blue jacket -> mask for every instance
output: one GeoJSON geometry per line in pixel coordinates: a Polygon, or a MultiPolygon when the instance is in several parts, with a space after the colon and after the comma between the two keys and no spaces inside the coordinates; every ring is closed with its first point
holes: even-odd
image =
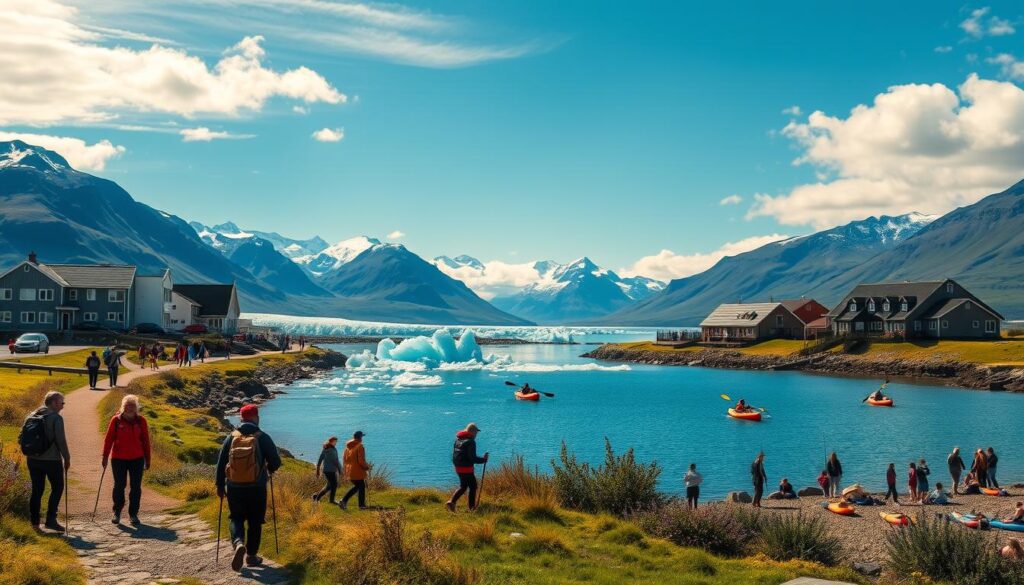
{"type": "MultiPolygon", "coordinates": [[[[268,482],[269,473],[273,473],[279,469],[282,463],[277,447],[269,435],[261,431],[255,423],[249,422],[243,422],[237,429],[242,435],[251,435],[258,431],[262,432],[257,441],[258,449],[257,456],[261,461],[263,469],[257,481],[257,486],[263,486],[268,482]]],[[[229,435],[225,440],[221,449],[216,469],[216,486],[220,488],[227,487],[244,488],[253,486],[234,486],[226,481],[226,467],[228,463],[233,436],[229,435]]]]}

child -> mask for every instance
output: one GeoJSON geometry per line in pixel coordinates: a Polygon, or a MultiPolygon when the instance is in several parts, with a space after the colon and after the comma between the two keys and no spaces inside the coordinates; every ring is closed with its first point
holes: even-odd
{"type": "Polygon", "coordinates": [[[885,501],[888,501],[889,497],[891,496],[895,505],[899,507],[898,494],[896,488],[896,475],[894,463],[890,463],[886,472],[887,492],[886,491],[885,501]]]}
{"type": "Polygon", "coordinates": [[[822,490],[824,495],[828,495],[829,491],[830,483],[827,471],[823,469],[817,479],[817,481],[822,490]]]}
{"type": "Polygon", "coordinates": [[[924,501],[924,503],[930,504],[945,505],[949,503],[946,493],[945,493],[941,482],[937,482],[935,485],[935,490],[928,494],[924,501]]]}

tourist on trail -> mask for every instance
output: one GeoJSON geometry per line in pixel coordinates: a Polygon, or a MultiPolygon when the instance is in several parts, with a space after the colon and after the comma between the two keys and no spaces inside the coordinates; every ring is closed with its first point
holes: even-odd
{"type": "Polygon", "coordinates": [[[684,476],[684,484],[686,488],[687,507],[691,509],[697,509],[700,490],[700,485],[703,480],[702,475],[697,471],[695,463],[691,463],[688,470],[684,476]]]}
{"type": "Polygon", "coordinates": [[[483,457],[477,457],[476,438],[480,430],[475,423],[470,423],[465,429],[457,432],[453,450],[452,460],[459,479],[460,485],[445,504],[446,508],[451,512],[455,512],[458,500],[468,490],[469,509],[473,511],[476,507],[477,484],[474,465],[485,463],[489,460],[489,453],[485,453],[483,457]]]}
{"type": "Polygon", "coordinates": [[[1001,557],[1009,560],[1018,561],[1024,561],[1024,547],[1019,539],[1015,538],[1010,538],[1005,546],[1000,551],[1001,557]]]}
{"type": "Polygon", "coordinates": [[[180,342],[176,345],[175,354],[175,360],[177,363],[179,368],[183,366],[185,362],[186,352],[184,345],[180,342]]]}
{"type": "Polygon", "coordinates": [[[919,462],[916,469],[917,488],[917,492],[922,503],[924,503],[929,490],[928,476],[930,475],[930,470],[925,461],[922,457],[919,462]]]}
{"type": "Polygon", "coordinates": [[[120,357],[121,355],[116,349],[112,349],[107,357],[106,365],[108,370],[108,374],[110,382],[109,387],[113,388],[117,387],[117,380],[120,366],[122,365],[120,357]]]}
{"type": "Polygon", "coordinates": [[[151,445],[148,424],[140,412],[138,397],[132,393],[123,397],[119,411],[110,420],[104,441],[102,461],[102,467],[106,468],[109,460],[111,465],[113,478],[113,523],[119,525],[125,502],[125,490],[130,481],[128,504],[128,515],[133,526],[140,526],[138,515],[140,509],[143,472],[151,467],[151,445]]]}
{"type": "Polygon", "coordinates": [[[823,469],[817,479],[818,484],[822,490],[823,494],[827,496],[829,493],[829,480],[827,470],[823,469]]]}
{"type": "Polygon", "coordinates": [[[839,497],[841,494],[840,484],[843,472],[841,463],[837,456],[836,452],[832,452],[827,461],[826,467],[829,478],[829,497],[839,497]]]}
{"type": "Polygon", "coordinates": [[[947,459],[947,464],[952,481],[953,491],[954,495],[958,494],[958,487],[962,473],[966,466],[965,465],[960,455],[959,447],[954,447],[947,459]]]}
{"type": "Polygon", "coordinates": [[[192,366],[192,363],[195,358],[196,344],[190,344],[187,346],[186,357],[186,362],[189,368],[192,366]]]}
{"type": "Polygon", "coordinates": [[[338,484],[338,474],[342,469],[337,450],[337,446],[338,438],[332,435],[324,444],[316,466],[316,474],[319,478],[322,471],[327,483],[321,490],[312,496],[313,501],[319,502],[324,495],[329,493],[329,502],[332,504],[337,504],[336,497],[336,492],[338,484]]]}
{"type": "Polygon", "coordinates": [[[241,424],[225,440],[221,449],[216,469],[216,485],[219,498],[227,497],[229,512],[229,531],[234,549],[231,566],[233,570],[240,571],[243,565],[260,566],[264,560],[258,554],[262,533],[262,525],[265,521],[267,504],[267,484],[270,475],[281,467],[281,459],[277,448],[271,437],[260,430],[258,407],[250,404],[240,408],[241,424]]]}
{"type": "Polygon", "coordinates": [[[304,350],[306,344],[306,340],[304,336],[305,335],[300,335],[299,338],[299,347],[300,351],[304,350]]]}
{"type": "Polygon", "coordinates": [[[933,491],[926,496],[924,503],[928,504],[945,505],[949,503],[948,498],[944,490],[941,482],[937,482],[933,491]]]}
{"type": "Polygon", "coordinates": [[[356,430],[352,439],[347,442],[343,457],[345,473],[353,486],[345,495],[339,504],[342,510],[347,509],[347,502],[354,495],[358,494],[358,506],[360,510],[366,509],[366,486],[367,472],[373,467],[366,462],[364,446],[362,440],[364,433],[356,430]]]}
{"type": "Polygon", "coordinates": [[[48,481],[50,490],[44,527],[62,532],[66,529],[57,522],[60,501],[65,488],[65,476],[71,465],[71,460],[65,433],[64,421],[60,413],[64,406],[64,397],[60,392],[51,391],[44,397],[44,405],[29,415],[26,419],[19,437],[19,443],[27,461],[27,466],[31,480],[30,519],[32,526],[38,527],[41,519],[41,499],[48,481]]]}
{"type": "Polygon", "coordinates": [[[784,477],[780,482],[777,492],[770,495],[773,499],[797,499],[797,495],[791,483],[784,477]]]}
{"type": "Polygon", "coordinates": [[[897,478],[894,463],[890,463],[886,472],[887,491],[885,497],[885,501],[887,501],[891,495],[896,506],[900,506],[898,499],[898,493],[896,488],[897,478]]]}
{"type": "Polygon", "coordinates": [[[140,362],[140,365],[145,366],[149,353],[147,348],[144,342],[139,345],[138,351],[138,358],[140,362]]]}
{"type": "Polygon", "coordinates": [[[908,485],[910,493],[911,502],[917,502],[919,498],[917,489],[918,485],[916,464],[913,462],[909,462],[908,479],[908,485]]]}
{"type": "Polygon", "coordinates": [[[763,493],[764,485],[767,481],[767,477],[763,463],[765,455],[762,450],[751,464],[750,471],[754,489],[754,494],[752,503],[754,507],[761,507],[761,501],[763,493]]]}
{"type": "Polygon", "coordinates": [[[15,353],[15,349],[16,343],[14,338],[9,338],[8,343],[8,347],[9,353],[13,355],[15,353]]]}
{"type": "Polygon", "coordinates": [[[204,341],[200,341],[198,352],[198,356],[201,363],[205,363],[205,356],[206,358],[208,353],[207,348],[204,341]]]}
{"type": "Polygon", "coordinates": [[[1010,523],[1024,523],[1024,502],[1016,502],[1016,509],[1012,515],[1003,520],[1003,522],[1010,523]]]}
{"type": "Polygon", "coordinates": [[[232,339],[230,338],[229,338],[225,340],[225,359],[226,359],[230,360],[232,339]]]}
{"type": "Polygon", "coordinates": [[[95,351],[91,351],[85,362],[85,366],[88,372],[89,385],[90,389],[96,389],[101,362],[95,351]]]}
{"type": "Polygon", "coordinates": [[[976,479],[981,487],[985,487],[988,485],[987,472],[988,465],[987,463],[987,459],[982,449],[976,449],[971,470],[974,472],[976,479]]]}
{"type": "Polygon", "coordinates": [[[989,447],[986,452],[987,474],[988,487],[998,489],[1000,489],[996,477],[998,458],[992,447],[989,447]]]}
{"type": "Polygon", "coordinates": [[[156,344],[154,344],[150,350],[150,365],[152,370],[159,370],[158,360],[160,353],[156,344]]]}

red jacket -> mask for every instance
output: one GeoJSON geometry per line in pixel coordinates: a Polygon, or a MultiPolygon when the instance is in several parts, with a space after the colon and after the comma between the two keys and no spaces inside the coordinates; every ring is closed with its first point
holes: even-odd
{"type": "Polygon", "coordinates": [[[147,465],[151,462],[151,449],[148,425],[143,416],[137,414],[133,421],[129,422],[122,419],[120,415],[116,415],[111,418],[104,441],[103,454],[104,458],[110,457],[114,459],[132,460],[144,457],[147,465]]]}
{"type": "Polygon", "coordinates": [[[891,487],[895,487],[897,480],[895,469],[887,469],[886,475],[887,485],[891,487]]]}

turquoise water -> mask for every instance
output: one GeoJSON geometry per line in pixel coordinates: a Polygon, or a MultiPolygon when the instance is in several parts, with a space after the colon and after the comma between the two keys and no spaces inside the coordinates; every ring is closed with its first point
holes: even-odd
{"type": "MultiPolygon", "coordinates": [[[[686,465],[694,461],[705,476],[703,495],[717,498],[734,489],[749,489],[748,465],[759,449],[765,450],[770,486],[784,476],[799,487],[814,484],[827,450],[837,450],[845,470],[844,485],[857,481],[872,489],[883,489],[886,464],[895,462],[903,484],[908,461],[926,458],[932,469],[931,483],[948,480],[944,458],[955,444],[961,447],[966,461],[974,448],[993,446],[1000,455],[999,478],[1002,484],[1024,479],[1024,463],[1014,450],[1024,444],[1024,428],[1019,419],[1024,396],[896,382],[888,390],[897,402],[894,408],[869,407],[859,401],[878,386],[879,380],[828,377],[791,372],[762,372],[680,367],[630,365],[616,370],[578,370],[613,365],[577,357],[590,348],[579,345],[485,346],[484,351],[507,355],[512,363],[497,370],[396,372],[375,370],[337,371],[329,379],[298,382],[263,407],[262,426],[297,456],[315,462],[323,439],[333,434],[346,439],[356,428],[364,431],[369,460],[389,466],[398,485],[450,486],[455,479],[449,460],[454,433],[472,420],[482,428],[478,445],[499,460],[516,452],[547,471],[563,440],[584,460],[600,462],[607,436],[618,452],[633,446],[640,461],[657,460],[664,468],[660,488],[679,494],[686,465]],[[760,424],[729,419],[721,392],[767,409],[771,416],[760,424]],[[558,396],[532,404],[515,400],[504,381],[525,382],[558,396]],[[394,388],[397,375],[412,383],[434,385],[394,388]]],[[[333,347],[349,355],[373,345],[346,345],[333,347]]]]}

